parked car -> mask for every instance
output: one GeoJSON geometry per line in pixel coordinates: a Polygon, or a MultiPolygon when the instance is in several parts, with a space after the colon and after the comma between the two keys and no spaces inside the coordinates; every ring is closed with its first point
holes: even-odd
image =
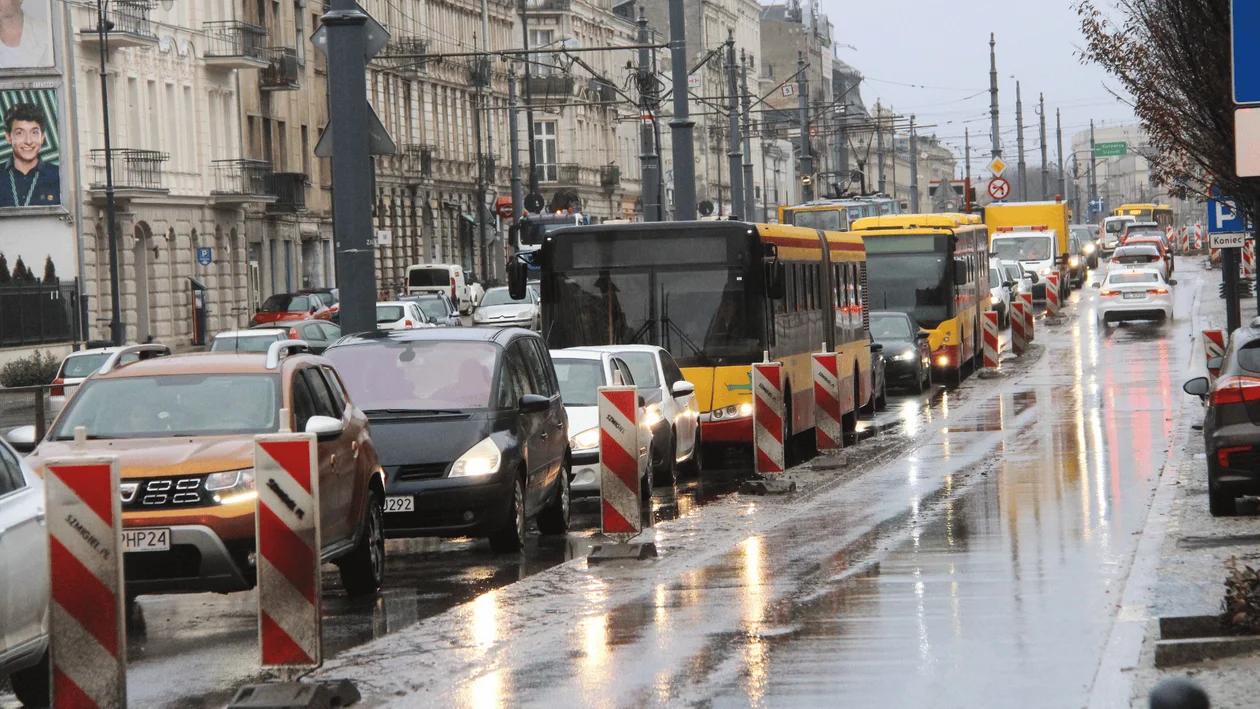
{"type": "Polygon", "coordinates": [[[1236,513],[1235,498],[1245,495],[1260,495],[1260,323],[1259,319],[1233,332],[1224,355],[1208,362],[1208,368],[1219,368],[1219,374],[1214,384],[1206,377],[1193,378],[1183,385],[1186,392],[1204,398],[1207,402],[1203,428],[1206,452],[1209,510],[1212,516],[1230,516],[1236,513]]]}
{"type": "Polygon", "coordinates": [[[629,366],[636,385],[648,405],[649,424],[653,433],[652,466],[655,484],[673,484],[680,466],[688,473],[698,472],[703,465],[700,426],[700,412],[694,385],[686,380],[671,354],[660,347],[645,345],[612,345],[579,349],[614,354],[629,366]]]}
{"type": "Polygon", "coordinates": [[[1011,291],[1012,302],[1015,297],[1024,293],[1031,293],[1033,284],[1038,277],[1025,271],[1017,261],[1003,261],[995,259],[1000,262],[1003,273],[1007,281],[1012,282],[1011,291]]]}
{"type": "Polygon", "coordinates": [[[402,296],[397,299],[400,301],[416,303],[433,324],[440,327],[462,327],[464,324],[458,310],[448,296],[444,293],[433,293],[435,294],[402,296]]]}
{"type": "MultiPolygon", "coordinates": [[[[305,342],[287,340],[273,343],[266,354],[203,353],[163,356],[163,346],[136,345],[115,353],[97,373],[83,383],[26,461],[38,472],[48,459],[74,454],[109,454],[120,459],[126,587],[128,597],[149,593],[234,592],[255,586],[255,512],[254,435],[280,430],[280,411],[290,411],[290,429],[317,434],[321,501],[322,559],[338,566],[343,587],[350,596],[377,592],[384,578],[384,478],[364,415],[349,398],[332,361],[305,352],[305,342]],[[87,429],[87,441],[80,449],[73,441],[78,425],[87,429]],[[139,362],[119,364],[128,352],[142,356],[139,362]]],[[[10,443],[34,446],[34,428],[26,425],[7,434],[10,443]]]]}
{"type": "Polygon", "coordinates": [[[912,315],[893,311],[872,311],[869,316],[872,342],[882,345],[885,362],[885,378],[890,386],[903,386],[916,393],[921,393],[932,387],[931,368],[931,355],[928,332],[921,330],[912,315]]]}
{"type": "Polygon", "coordinates": [[[1083,242],[1077,231],[1073,230],[1069,236],[1068,275],[1070,289],[1080,289],[1085,282],[1087,271],[1087,258],[1083,251],[1083,242]]]}
{"type": "MultiPolygon", "coordinates": [[[[598,495],[601,487],[599,456],[600,448],[600,423],[598,415],[598,387],[612,385],[619,375],[621,385],[634,385],[633,375],[628,365],[612,353],[578,350],[553,350],[551,354],[564,405],[570,432],[569,444],[572,454],[571,491],[574,496],[598,495]]],[[[639,469],[642,498],[651,498],[653,484],[650,465],[652,434],[646,403],[641,400],[638,409],[639,433],[639,469]]]]}
{"type": "Polygon", "coordinates": [[[1005,275],[1002,261],[995,259],[991,259],[988,283],[990,288],[990,308],[998,313],[999,327],[1005,328],[1009,324],[1010,306],[1015,282],[1005,275]]]}
{"type": "MultiPolygon", "coordinates": [[[[72,395],[82,381],[106,362],[112,354],[122,349],[122,347],[105,347],[85,350],[71,353],[64,358],[53,381],[50,390],[50,400],[51,408],[54,413],[63,407],[67,398],[72,395]]],[[[137,359],[136,355],[128,354],[122,362],[128,363],[137,359]]]]}
{"type": "Polygon", "coordinates": [[[482,303],[473,316],[474,325],[499,327],[512,326],[540,330],[540,309],[538,299],[534,291],[527,289],[524,300],[513,300],[507,287],[498,287],[489,290],[482,299],[482,303]]]}
{"type": "Polygon", "coordinates": [[[1177,281],[1166,281],[1160,272],[1148,269],[1111,270],[1101,284],[1095,284],[1100,290],[1100,301],[1097,311],[1098,320],[1104,327],[1107,323],[1139,320],[1171,321],[1174,317],[1172,287],[1177,281]]]}
{"type": "Polygon", "coordinates": [[[1091,224],[1071,225],[1071,231],[1080,238],[1085,263],[1087,268],[1098,268],[1102,246],[1102,236],[1100,227],[1091,224]]]}
{"type": "Polygon", "coordinates": [[[467,283],[463,267],[456,264],[420,264],[408,266],[406,273],[406,294],[410,295],[434,293],[446,293],[457,306],[461,314],[471,314],[473,307],[472,294],[467,283]]]}
{"type": "Polygon", "coordinates": [[[27,707],[48,707],[50,691],[50,673],[48,661],[49,576],[47,535],[44,522],[45,505],[42,481],[8,444],[0,440],[0,570],[0,597],[5,599],[0,620],[0,678],[7,677],[15,696],[27,707]]]}
{"type": "Polygon", "coordinates": [[[343,339],[324,353],[340,370],[349,390],[366,410],[386,474],[386,530],[390,537],[486,537],[495,552],[515,552],[524,545],[528,520],[535,518],[544,534],[562,534],[568,529],[570,509],[570,467],[569,432],[556,375],[541,337],[524,329],[432,328],[352,335],[343,339]]]}
{"type": "Polygon", "coordinates": [[[288,327],[280,328],[264,325],[247,330],[222,332],[217,334],[211,343],[209,352],[266,353],[273,344],[282,340],[297,339],[296,330],[288,327]]]}
{"type": "Polygon", "coordinates": [[[417,303],[406,301],[388,301],[376,303],[376,326],[378,330],[393,330],[431,328],[435,326],[424,313],[417,303]]]}
{"type": "Polygon", "coordinates": [[[318,296],[306,294],[274,294],[267,299],[253,316],[252,321],[255,325],[294,320],[316,319],[331,320],[331,312],[318,296]]]}

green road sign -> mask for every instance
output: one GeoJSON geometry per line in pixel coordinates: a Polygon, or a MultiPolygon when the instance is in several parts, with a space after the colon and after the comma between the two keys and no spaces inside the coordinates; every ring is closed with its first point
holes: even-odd
{"type": "Polygon", "coordinates": [[[1127,154],[1127,143],[1123,142],[1111,142],[1109,143],[1096,143],[1094,150],[1094,157],[1125,157],[1127,154]]]}

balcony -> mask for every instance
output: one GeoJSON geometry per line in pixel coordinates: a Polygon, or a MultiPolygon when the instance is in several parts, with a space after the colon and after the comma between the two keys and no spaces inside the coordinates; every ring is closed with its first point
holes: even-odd
{"type": "Polygon", "coordinates": [[[433,174],[434,146],[425,144],[403,144],[403,153],[408,157],[411,163],[410,170],[425,180],[432,180],[433,174]]]}
{"type": "Polygon", "coordinates": [[[268,64],[259,71],[259,88],[263,91],[279,91],[296,90],[300,88],[300,69],[296,50],[292,48],[267,48],[266,53],[268,64]]]}
{"type": "MultiPolygon", "coordinates": [[[[148,47],[155,46],[160,42],[148,15],[156,3],[149,0],[114,0],[106,6],[104,14],[104,27],[107,46],[112,49],[127,47],[148,47]]],[[[90,9],[91,13],[90,26],[79,29],[80,41],[84,44],[95,46],[100,40],[101,34],[99,24],[100,17],[94,4],[90,9]]]]}
{"type": "MultiPolygon", "coordinates": [[[[163,164],[171,159],[168,153],[150,150],[121,148],[112,148],[111,153],[110,165],[112,169],[112,177],[116,199],[142,195],[164,194],[169,191],[165,185],[163,175],[163,164]]],[[[101,149],[89,150],[89,161],[93,169],[93,176],[89,186],[90,191],[103,193],[107,187],[105,151],[101,149]]]]}
{"type": "Polygon", "coordinates": [[[203,56],[206,66],[224,69],[262,69],[268,67],[270,63],[266,41],[266,31],[260,26],[237,21],[217,21],[203,23],[206,44],[203,56]]]}
{"type": "Polygon", "coordinates": [[[620,168],[616,165],[605,165],[600,167],[600,182],[601,186],[610,189],[619,186],[621,182],[620,168]]]}
{"type": "Polygon", "coordinates": [[[414,76],[426,73],[429,63],[435,63],[441,60],[436,58],[426,60],[416,58],[412,55],[425,54],[429,52],[429,40],[416,37],[404,36],[390,41],[384,50],[373,58],[371,62],[382,64],[407,75],[414,76]]]}
{"type": "Polygon", "coordinates": [[[270,203],[276,201],[276,196],[268,191],[269,179],[273,172],[272,164],[265,161],[245,159],[211,160],[215,183],[215,187],[211,193],[215,203],[227,206],[236,206],[247,203],[270,203]]]}
{"type": "Polygon", "coordinates": [[[276,196],[275,201],[267,205],[267,212],[277,214],[296,213],[304,210],[306,205],[306,198],[307,176],[302,173],[272,173],[264,177],[264,190],[266,194],[276,196]]]}
{"type": "Polygon", "coordinates": [[[575,82],[573,76],[561,75],[545,75],[541,76],[530,75],[529,86],[531,98],[545,95],[568,96],[573,93],[575,82]]]}
{"type": "Polygon", "coordinates": [[[526,0],[525,6],[528,11],[549,12],[568,12],[571,8],[571,0],[526,0]]]}

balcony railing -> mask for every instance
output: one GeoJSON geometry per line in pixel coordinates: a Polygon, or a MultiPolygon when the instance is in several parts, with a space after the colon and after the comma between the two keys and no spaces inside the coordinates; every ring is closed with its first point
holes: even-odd
{"type": "Polygon", "coordinates": [[[529,85],[532,99],[542,95],[571,95],[574,89],[575,81],[572,76],[560,75],[541,76],[531,75],[529,85]]]}
{"type": "Polygon", "coordinates": [[[557,164],[557,182],[567,185],[576,185],[580,183],[581,175],[581,166],[578,164],[557,164]]]}
{"type": "MultiPolygon", "coordinates": [[[[159,41],[148,15],[156,3],[149,0],[114,0],[107,5],[104,14],[106,35],[108,44],[112,48],[156,45],[159,41]]],[[[80,34],[83,41],[90,43],[98,41],[100,33],[98,23],[100,15],[96,10],[96,3],[91,5],[91,19],[90,26],[82,28],[80,34]]]]}
{"type": "Polygon", "coordinates": [[[266,32],[264,28],[257,25],[236,21],[216,21],[203,23],[206,45],[203,56],[207,65],[229,68],[261,68],[270,65],[270,59],[266,45],[266,32]]]}
{"type": "Polygon", "coordinates": [[[431,179],[433,175],[434,146],[425,144],[403,144],[403,152],[410,161],[409,169],[425,179],[431,179]]]}
{"type": "Polygon", "coordinates": [[[271,173],[264,180],[266,194],[276,196],[276,201],[268,205],[268,211],[276,213],[294,213],[305,209],[306,201],[307,176],[302,173],[271,173]]]}
{"type": "Polygon", "coordinates": [[[264,91],[287,90],[296,90],[300,88],[300,68],[296,50],[292,48],[282,47],[267,49],[268,65],[259,72],[259,88],[264,91]]]}
{"type": "MultiPolygon", "coordinates": [[[[122,148],[112,148],[111,155],[112,177],[115,190],[143,190],[156,191],[165,190],[163,175],[163,164],[171,159],[168,153],[150,150],[122,148]]],[[[106,168],[105,149],[94,149],[89,152],[89,158],[94,170],[94,176],[89,188],[96,190],[106,189],[106,168]]]]}
{"type": "Polygon", "coordinates": [[[603,80],[592,78],[589,86],[593,100],[606,103],[616,102],[617,98],[616,88],[611,84],[603,80]]]}
{"type": "Polygon", "coordinates": [[[616,165],[605,165],[600,167],[600,182],[601,186],[610,188],[619,186],[621,182],[620,168],[616,165]]]}
{"type": "Polygon", "coordinates": [[[215,160],[211,162],[215,178],[215,188],[212,195],[248,197],[253,196],[262,197],[269,196],[268,187],[268,177],[274,172],[271,163],[265,161],[245,159],[230,159],[226,160],[215,160]]]}

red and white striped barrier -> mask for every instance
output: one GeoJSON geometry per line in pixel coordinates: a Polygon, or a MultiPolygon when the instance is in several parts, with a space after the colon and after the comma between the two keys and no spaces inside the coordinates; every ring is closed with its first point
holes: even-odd
{"type": "Polygon", "coordinates": [[[843,448],[843,425],[842,421],[840,381],[838,373],[838,355],[832,351],[812,354],[812,372],[814,388],[816,444],[820,450],[831,450],[843,448]]]}
{"type": "Polygon", "coordinates": [[[1059,314],[1060,308],[1059,296],[1060,292],[1059,287],[1059,273],[1053,270],[1048,276],[1048,282],[1046,290],[1046,309],[1048,317],[1055,317],[1059,314]]]}
{"type": "Polygon", "coordinates": [[[1176,250],[1177,248],[1177,241],[1175,237],[1175,231],[1173,227],[1169,226],[1166,229],[1166,239],[1171,249],[1176,250]]]}
{"type": "Polygon", "coordinates": [[[74,456],[49,461],[44,479],[50,566],[50,628],[52,708],[57,709],[126,709],[126,657],[125,610],[118,461],[110,457],[74,456]]]}
{"type": "Polygon", "coordinates": [[[1189,227],[1183,226],[1180,231],[1181,253],[1189,253],[1191,249],[1190,234],[1189,227]]]}
{"type": "Polygon", "coordinates": [[[1026,307],[1022,299],[1016,299],[1012,304],[1012,313],[1010,321],[1011,327],[1011,341],[1013,353],[1017,356],[1022,356],[1027,349],[1027,340],[1025,332],[1026,325],[1025,308],[1026,307]]]}
{"type": "Polygon", "coordinates": [[[1255,242],[1251,239],[1246,239],[1242,251],[1242,277],[1249,280],[1254,280],[1256,276],[1256,263],[1255,242]]]}
{"type": "Polygon", "coordinates": [[[304,669],[318,667],[322,661],[320,494],[315,434],[283,432],[256,436],[254,454],[257,498],[256,523],[258,608],[261,660],[264,667],[304,669]]]}
{"type": "Polygon", "coordinates": [[[1026,345],[1034,341],[1035,339],[1034,327],[1035,313],[1032,294],[1029,292],[1020,294],[1020,298],[1024,306],[1024,333],[1026,345]]]}
{"type": "Polygon", "coordinates": [[[1193,228],[1193,249],[1200,252],[1203,248],[1202,225],[1200,223],[1196,223],[1193,228]]]}
{"type": "MultiPolygon", "coordinates": [[[[1000,351],[999,336],[999,320],[998,313],[994,311],[985,311],[983,315],[983,354],[984,368],[995,370],[999,368],[999,355],[1000,351]]],[[[1014,316],[1010,320],[1014,323],[1014,316]]]]}
{"type": "Polygon", "coordinates": [[[601,529],[604,534],[635,535],[642,531],[641,505],[641,485],[639,461],[638,394],[636,386],[606,386],[598,388],[598,412],[600,423],[601,529]]]}
{"type": "Polygon", "coordinates": [[[782,473],[785,468],[785,431],[790,431],[790,427],[784,420],[785,413],[782,376],[782,364],[778,362],[764,362],[752,365],[755,473],[765,475],[782,473]]]}
{"type": "MultiPolygon", "coordinates": [[[[1206,330],[1201,332],[1203,340],[1205,358],[1205,362],[1209,362],[1213,359],[1219,357],[1223,357],[1226,347],[1226,333],[1222,330],[1206,330]]],[[[1209,377],[1214,382],[1219,375],[1219,368],[1208,367],[1209,377]]]]}

